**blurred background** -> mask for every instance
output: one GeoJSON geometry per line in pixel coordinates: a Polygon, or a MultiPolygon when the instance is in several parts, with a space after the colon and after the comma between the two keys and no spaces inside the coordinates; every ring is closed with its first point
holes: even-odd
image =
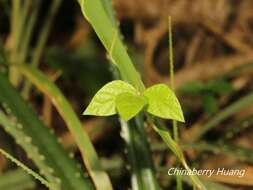
{"type": "MultiPolygon", "coordinates": [[[[175,83],[177,93],[186,117],[186,124],[179,124],[181,142],[187,159],[192,166],[203,168],[241,168],[246,169],[246,176],[242,178],[234,176],[216,176],[208,178],[207,180],[220,183],[232,189],[253,190],[253,155],[252,151],[253,141],[253,98],[244,99],[252,94],[253,86],[253,0],[114,0],[113,2],[125,43],[136,67],[141,74],[147,86],[158,83],[169,83],[168,15],[172,17],[173,42],[174,48],[175,83]],[[200,132],[207,124],[211,125],[211,129],[204,132],[195,144],[189,143],[194,135],[200,132]],[[218,121],[214,120],[221,117],[224,119],[218,121]]],[[[107,82],[112,80],[112,75],[114,68],[111,67],[105,51],[95,33],[83,17],[76,1],[63,0],[53,19],[47,42],[40,60],[39,68],[53,81],[60,87],[82,121],[83,126],[91,138],[102,160],[104,166],[112,178],[116,189],[124,190],[130,187],[130,179],[124,147],[124,142],[120,135],[120,127],[117,117],[104,118],[100,117],[82,117],[82,113],[97,90],[107,82]]],[[[57,112],[46,98],[33,88],[29,100],[48,126],[54,129],[62,141],[66,149],[73,152],[77,160],[82,160],[72,137],[57,112]]],[[[158,177],[163,189],[173,189],[174,181],[166,175],[167,170],[175,164],[176,158],[151,130],[149,133],[153,157],[158,171],[158,177]]],[[[11,4],[9,0],[0,0],[0,42],[8,49],[9,44],[11,4]]],[[[22,161],[29,164],[29,160],[21,149],[16,145],[14,140],[0,128],[0,146],[6,148],[22,161]]],[[[40,1],[38,16],[31,42],[31,47],[35,46],[36,41],[42,25],[45,21],[51,0],[40,1]]],[[[15,166],[0,155],[0,177],[15,166]]],[[[172,126],[168,121],[168,127],[172,126]]]]}

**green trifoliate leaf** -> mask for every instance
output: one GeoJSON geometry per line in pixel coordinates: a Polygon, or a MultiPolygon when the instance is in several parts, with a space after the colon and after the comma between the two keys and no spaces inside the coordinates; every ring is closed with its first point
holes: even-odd
{"type": "Polygon", "coordinates": [[[116,97],[116,107],[119,114],[123,120],[127,121],[129,120],[139,113],[142,109],[147,103],[147,99],[143,96],[136,95],[128,92],[120,94],[116,97]]]}
{"type": "Polygon", "coordinates": [[[83,115],[88,115],[105,116],[109,116],[115,114],[116,114],[116,99],[117,95],[127,92],[133,94],[137,94],[137,90],[131,85],[123,81],[119,80],[118,80],[113,81],[108,83],[104,86],[97,92],[84,112],[83,115]]]}
{"type": "Polygon", "coordinates": [[[180,121],[184,122],[184,118],[182,110],[179,102],[175,94],[174,93],[167,85],[163,84],[158,84],[149,88],[144,91],[144,96],[146,96],[148,100],[148,106],[147,111],[152,114],[159,117],[166,119],[171,119],[180,121]]]}

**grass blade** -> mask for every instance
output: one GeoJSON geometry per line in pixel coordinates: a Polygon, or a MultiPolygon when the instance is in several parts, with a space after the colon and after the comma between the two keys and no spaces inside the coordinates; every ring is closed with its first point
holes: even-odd
{"type": "Polygon", "coordinates": [[[100,163],[96,152],[87,134],[83,131],[82,126],[80,121],[74,112],[71,106],[58,88],[50,81],[47,78],[44,74],[35,68],[24,65],[18,67],[20,72],[31,82],[41,91],[47,95],[54,105],[66,123],[74,138],[80,150],[85,164],[90,174],[97,189],[104,189],[108,190],[112,189],[112,185],[108,176],[103,169],[100,163]]]}
{"type": "Polygon", "coordinates": [[[119,69],[122,79],[128,82],[141,91],[144,91],[144,86],[141,80],[139,73],[135,69],[129,56],[120,38],[120,35],[116,35],[115,43],[111,40],[115,38],[115,30],[117,30],[114,25],[104,8],[103,4],[101,0],[78,0],[81,7],[83,13],[86,18],[90,23],[94,29],[107,51],[109,53],[113,43],[113,50],[110,56],[119,69]]]}
{"type": "Polygon", "coordinates": [[[18,128],[18,125],[15,125],[15,123],[10,121],[8,117],[1,111],[0,112],[0,123],[3,127],[7,133],[9,133],[16,141],[25,151],[27,154],[28,152],[28,157],[34,162],[41,172],[46,178],[49,182],[54,183],[58,180],[57,179],[52,173],[50,170],[50,168],[45,162],[45,160],[41,159],[41,156],[39,152],[37,147],[33,145],[32,140],[30,137],[26,136],[26,134],[22,131],[23,130],[18,128]]]}
{"type": "Polygon", "coordinates": [[[6,111],[14,117],[19,126],[26,135],[31,138],[33,143],[38,149],[38,150],[45,161],[50,167],[55,175],[58,177],[57,183],[61,183],[62,190],[82,190],[85,188],[88,190],[92,190],[93,188],[87,178],[86,179],[79,168],[78,170],[77,164],[74,160],[70,159],[61,145],[57,141],[56,137],[50,132],[49,128],[44,125],[38,117],[22,98],[19,94],[13,87],[10,83],[6,75],[0,72],[0,84],[1,88],[0,97],[0,102],[3,107],[5,107],[6,111]]]}

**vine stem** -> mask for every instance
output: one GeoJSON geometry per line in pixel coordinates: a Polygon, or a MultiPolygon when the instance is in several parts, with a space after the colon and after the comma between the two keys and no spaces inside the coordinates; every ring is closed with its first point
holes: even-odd
{"type": "MultiPolygon", "coordinates": [[[[174,60],[173,43],[172,25],[172,21],[171,16],[168,16],[168,22],[169,46],[169,59],[170,73],[170,80],[171,88],[175,93],[174,76],[174,60]]],[[[173,135],[176,142],[179,143],[179,139],[178,130],[177,122],[176,120],[172,120],[173,131],[173,135]]],[[[177,190],[182,190],[183,188],[182,180],[181,176],[178,175],[176,176],[177,190]]],[[[179,163],[177,163],[177,166],[179,166],[179,163]]]]}
{"type": "MultiPolygon", "coordinates": [[[[170,73],[170,82],[171,88],[175,93],[174,76],[174,65],[173,42],[172,25],[172,23],[171,16],[168,16],[168,21],[169,37],[169,57],[170,61],[169,59],[170,73]]],[[[179,142],[178,130],[177,126],[177,122],[174,120],[172,121],[173,127],[173,132],[174,138],[176,142],[179,142]]]]}

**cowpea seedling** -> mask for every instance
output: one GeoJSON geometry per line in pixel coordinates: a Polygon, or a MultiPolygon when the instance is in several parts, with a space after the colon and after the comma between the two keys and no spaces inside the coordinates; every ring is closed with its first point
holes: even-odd
{"type": "Polygon", "coordinates": [[[179,121],[184,122],[184,118],[182,110],[179,102],[175,94],[167,85],[163,84],[157,84],[145,89],[143,93],[140,92],[136,89],[130,84],[121,80],[115,80],[108,83],[101,88],[95,95],[91,102],[86,109],[83,114],[85,115],[104,116],[108,116],[113,115],[117,113],[121,116],[121,118],[127,121],[131,119],[135,116],[142,110],[146,111],[151,114],[158,117],[166,119],[173,119],[179,121]]]}

